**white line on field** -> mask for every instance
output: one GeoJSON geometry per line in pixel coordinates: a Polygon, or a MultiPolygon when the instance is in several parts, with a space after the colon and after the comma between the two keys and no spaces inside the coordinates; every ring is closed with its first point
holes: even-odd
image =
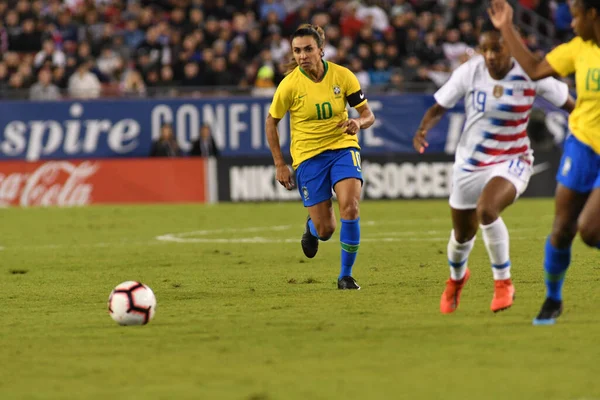
{"type": "MultiPolygon", "coordinates": [[[[157,236],[152,241],[133,241],[123,240],[112,242],[80,243],[33,245],[0,246],[0,251],[15,250],[36,250],[72,248],[98,248],[128,246],[146,246],[165,245],[169,243],[183,243],[196,244],[200,243],[227,244],[285,244],[289,243],[296,244],[300,241],[299,237],[289,238],[278,238],[255,236],[237,238],[217,237],[212,237],[213,235],[228,236],[238,233],[279,232],[298,229],[300,231],[301,226],[288,224],[264,227],[230,228],[200,230],[177,233],[168,233],[157,236]]],[[[450,230],[442,230],[397,231],[385,232],[371,232],[363,236],[361,242],[430,242],[447,241],[450,230]]],[[[449,222],[449,218],[424,218],[420,219],[394,220],[375,221],[371,220],[360,223],[366,227],[385,225],[401,225],[415,223],[449,222]]],[[[533,231],[537,228],[517,228],[509,229],[509,233],[533,231]]],[[[511,236],[512,240],[523,239],[534,239],[534,237],[519,237],[511,236]]]]}
{"type": "Polygon", "coordinates": [[[282,231],[287,230],[293,227],[293,225],[277,225],[279,226],[261,227],[239,228],[229,228],[209,230],[201,230],[179,233],[178,236],[182,237],[189,236],[204,235],[208,235],[226,233],[250,233],[254,232],[275,231],[282,231]]]}
{"type": "MultiPolygon", "coordinates": [[[[155,237],[157,240],[163,242],[188,243],[215,243],[224,244],[247,243],[260,244],[289,243],[297,243],[300,238],[276,238],[256,236],[251,237],[231,238],[197,237],[188,237],[191,236],[207,236],[218,231],[204,230],[200,231],[177,233],[169,233],[155,237]]],[[[450,231],[405,231],[401,232],[390,232],[372,233],[362,237],[360,242],[400,242],[407,241],[411,242],[420,241],[424,242],[433,241],[448,241],[448,235],[444,236],[422,236],[424,235],[446,234],[450,231]]],[[[535,230],[533,228],[518,228],[511,231],[518,232],[535,230]]],[[[257,228],[252,228],[252,232],[261,231],[276,230],[265,228],[261,229],[257,228]]],[[[513,235],[512,239],[531,239],[531,237],[514,237],[513,235]]],[[[247,232],[250,230],[236,230],[230,229],[231,232],[247,232]]],[[[280,227],[272,227],[279,231],[280,227]]]]}
{"type": "MultiPolygon", "coordinates": [[[[300,242],[300,238],[276,238],[256,237],[234,238],[188,238],[168,237],[168,235],[164,235],[156,238],[161,241],[192,244],[190,243],[202,243],[206,244],[210,243],[219,244],[241,244],[245,243],[254,244],[275,244],[292,243],[296,244],[300,242]]],[[[372,238],[366,237],[368,238],[361,238],[361,242],[391,242],[414,241],[445,241],[449,239],[447,237],[407,238],[392,237],[372,238]]]]}
{"type": "MultiPolygon", "coordinates": [[[[392,236],[390,237],[403,236],[428,235],[434,235],[445,234],[450,235],[450,229],[446,230],[432,230],[410,231],[400,231],[378,232],[368,233],[369,237],[385,237],[392,236]]],[[[513,229],[509,229],[509,233],[520,232],[534,231],[539,228],[515,228],[513,229]]]]}
{"type": "MultiPolygon", "coordinates": [[[[212,237],[213,235],[222,236],[221,234],[232,233],[247,233],[276,231],[280,232],[299,228],[298,226],[292,225],[278,225],[267,227],[230,228],[207,230],[199,230],[187,232],[175,233],[168,233],[155,237],[156,240],[164,242],[189,243],[263,243],[267,244],[280,243],[296,243],[299,239],[271,238],[267,237],[255,236],[236,238],[218,238],[212,237]]],[[[362,237],[361,241],[365,242],[374,241],[389,242],[412,241],[434,241],[447,240],[449,230],[420,230],[415,231],[374,232],[362,237]]],[[[394,220],[376,221],[370,220],[362,225],[370,226],[388,225],[405,223],[407,220],[394,220]]],[[[535,230],[537,228],[515,228],[510,232],[519,232],[535,230]]],[[[415,221],[426,222],[431,222],[433,219],[412,220],[415,221]]],[[[448,221],[448,218],[444,218],[443,221],[448,221]]]]}
{"type": "MultiPolygon", "coordinates": [[[[298,238],[275,238],[257,237],[235,238],[181,238],[164,235],[156,238],[161,241],[181,243],[198,243],[233,244],[242,244],[244,243],[259,244],[292,243],[297,244],[301,240],[298,238]]],[[[361,238],[361,242],[389,242],[412,241],[444,241],[449,240],[445,237],[411,238],[388,237],[378,238],[368,238],[361,238]]]]}
{"type": "MultiPolygon", "coordinates": [[[[127,247],[134,246],[150,246],[167,245],[175,243],[182,244],[292,244],[296,245],[300,242],[300,237],[290,238],[246,237],[242,238],[179,238],[174,236],[162,235],[161,239],[149,241],[113,242],[83,243],[62,244],[30,245],[0,247],[0,251],[11,251],[16,250],[21,251],[66,249],[93,248],[127,247]]],[[[380,242],[384,243],[395,242],[447,242],[448,236],[438,237],[372,237],[368,236],[361,238],[361,242],[380,242]]],[[[510,236],[511,240],[525,240],[538,239],[543,240],[547,236],[541,236],[538,238],[530,236],[510,236]]],[[[322,245],[328,245],[331,243],[338,243],[337,239],[322,243],[322,245]]]]}
{"type": "MultiPolygon", "coordinates": [[[[162,241],[189,244],[264,244],[285,244],[289,243],[298,244],[301,238],[272,238],[258,237],[236,238],[189,238],[165,237],[169,235],[164,235],[157,239],[162,241]]],[[[368,237],[361,238],[361,242],[446,242],[449,237],[413,237],[409,238],[397,237],[385,237],[377,238],[368,237]]],[[[521,240],[533,239],[532,237],[526,236],[514,236],[510,239],[521,240]]],[[[540,236],[539,239],[543,239],[547,236],[540,236]]],[[[333,240],[325,243],[337,242],[333,240]]]]}

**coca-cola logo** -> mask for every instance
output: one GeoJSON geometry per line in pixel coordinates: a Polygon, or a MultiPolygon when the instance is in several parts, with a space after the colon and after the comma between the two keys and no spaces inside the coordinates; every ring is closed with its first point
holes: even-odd
{"type": "Polygon", "coordinates": [[[0,173],[0,206],[20,205],[25,207],[30,206],[80,206],[90,204],[93,187],[91,183],[85,183],[86,179],[95,174],[99,167],[97,163],[87,161],[77,164],[66,161],[51,161],[41,165],[31,173],[12,173],[6,174],[0,173]]]}

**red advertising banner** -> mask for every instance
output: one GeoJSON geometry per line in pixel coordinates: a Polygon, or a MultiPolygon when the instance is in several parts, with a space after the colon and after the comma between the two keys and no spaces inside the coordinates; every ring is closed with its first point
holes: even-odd
{"type": "Polygon", "coordinates": [[[205,160],[200,158],[153,158],[131,159],[74,160],[35,162],[12,161],[0,162],[0,206],[78,206],[92,204],[150,203],[173,203],[206,202],[206,186],[205,182],[206,170],[205,160]]]}

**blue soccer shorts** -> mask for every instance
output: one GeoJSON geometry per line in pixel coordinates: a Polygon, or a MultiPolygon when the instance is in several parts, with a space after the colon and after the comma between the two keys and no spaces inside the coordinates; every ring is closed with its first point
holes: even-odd
{"type": "Polygon", "coordinates": [[[332,198],[332,190],[335,184],[342,180],[350,178],[356,178],[363,182],[359,150],[354,148],[345,148],[347,149],[329,150],[302,162],[298,167],[296,171],[297,186],[306,208],[328,200],[332,198]]]}
{"type": "Polygon", "coordinates": [[[582,193],[589,193],[594,189],[600,187],[600,155],[595,152],[592,148],[578,140],[575,136],[571,135],[565,140],[564,149],[556,179],[562,185],[574,191],[582,193]]]}

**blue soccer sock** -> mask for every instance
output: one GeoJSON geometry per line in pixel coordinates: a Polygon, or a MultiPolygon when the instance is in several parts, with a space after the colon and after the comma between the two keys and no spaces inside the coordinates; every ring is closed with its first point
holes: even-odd
{"type": "Polygon", "coordinates": [[[360,242],[360,227],[359,222],[360,218],[353,220],[347,220],[341,219],[341,223],[340,240],[342,249],[341,252],[341,269],[339,277],[340,278],[344,276],[352,276],[352,268],[355,262],[360,242]]]}
{"type": "Polygon", "coordinates": [[[547,289],[547,296],[553,300],[558,301],[562,301],[562,288],[564,281],[566,272],[569,266],[571,257],[571,247],[564,249],[558,249],[553,246],[548,236],[545,247],[545,257],[544,261],[545,277],[545,282],[547,289]]]}
{"type": "Polygon", "coordinates": [[[308,222],[310,232],[314,237],[319,238],[316,228],[311,218],[308,222]]]}

